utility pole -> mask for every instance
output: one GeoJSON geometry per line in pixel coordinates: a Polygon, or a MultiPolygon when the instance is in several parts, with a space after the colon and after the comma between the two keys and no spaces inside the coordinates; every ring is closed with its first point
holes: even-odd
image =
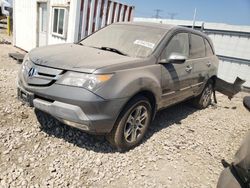
{"type": "Polygon", "coordinates": [[[194,11],[193,22],[192,29],[194,29],[196,16],[197,11],[196,7],[194,11]]]}
{"type": "Polygon", "coordinates": [[[171,20],[173,20],[175,17],[176,15],[177,17],[178,13],[170,13],[172,12],[168,13],[168,15],[169,15],[171,20]]]}
{"type": "Polygon", "coordinates": [[[161,18],[160,13],[160,12],[164,12],[162,11],[164,10],[158,9],[153,10],[157,13],[152,17],[157,18],[161,18]]]}

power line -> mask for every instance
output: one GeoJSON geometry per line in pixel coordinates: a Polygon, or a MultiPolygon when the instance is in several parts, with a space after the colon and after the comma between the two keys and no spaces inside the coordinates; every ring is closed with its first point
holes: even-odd
{"type": "Polygon", "coordinates": [[[157,13],[152,17],[157,18],[161,18],[160,13],[160,12],[164,12],[162,11],[164,10],[158,9],[153,10],[157,13]]]}

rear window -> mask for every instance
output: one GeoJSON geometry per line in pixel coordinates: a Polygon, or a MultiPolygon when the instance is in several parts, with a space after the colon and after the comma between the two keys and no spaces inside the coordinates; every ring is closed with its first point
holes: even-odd
{"type": "Polygon", "coordinates": [[[205,39],[206,55],[207,56],[213,56],[214,54],[212,49],[208,41],[205,39]]]}
{"type": "Polygon", "coordinates": [[[190,43],[191,43],[190,54],[190,58],[192,59],[201,58],[205,57],[205,46],[204,41],[202,37],[194,34],[191,34],[190,43]]]}

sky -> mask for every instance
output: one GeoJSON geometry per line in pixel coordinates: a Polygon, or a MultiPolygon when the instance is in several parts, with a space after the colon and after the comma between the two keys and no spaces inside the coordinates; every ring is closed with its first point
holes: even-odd
{"type": "Polygon", "coordinates": [[[250,25],[250,0],[120,0],[120,2],[126,3],[130,5],[135,5],[135,17],[148,17],[146,18],[154,17],[156,14],[155,10],[160,9],[162,10],[159,14],[161,18],[169,18],[172,13],[176,14],[173,19],[193,20],[194,10],[197,9],[196,19],[197,21],[212,22],[224,23],[236,25],[250,25]]]}

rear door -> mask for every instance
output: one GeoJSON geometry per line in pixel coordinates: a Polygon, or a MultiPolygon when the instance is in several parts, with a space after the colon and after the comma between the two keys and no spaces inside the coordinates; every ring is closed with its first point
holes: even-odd
{"type": "Polygon", "coordinates": [[[194,94],[198,93],[202,87],[205,83],[209,76],[208,71],[211,65],[208,64],[210,58],[206,57],[206,50],[204,41],[203,37],[202,37],[199,35],[191,33],[190,36],[190,59],[192,62],[193,71],[192,72],[192,78],[191,82],[192,88],[194,94]]]}
{"type": "Polygon", "coordinates": [[[167,60],[172,53],[177,53],[179,54],[187,57],[187,60],[183,63],[179,64],[171,63],[166,63],[161,65],[162,77],[162,99],[164,106],[166,106],[180,101],[191,96],[192,94],[191,90],[192,70],[192,64],[190,60],[188,59],[189,53],[189,34],[185,32],[180,32],[176,34],[175,34],[166,45],[166,46],[161,55],[160,59],[165,59],[167,60]]]}

